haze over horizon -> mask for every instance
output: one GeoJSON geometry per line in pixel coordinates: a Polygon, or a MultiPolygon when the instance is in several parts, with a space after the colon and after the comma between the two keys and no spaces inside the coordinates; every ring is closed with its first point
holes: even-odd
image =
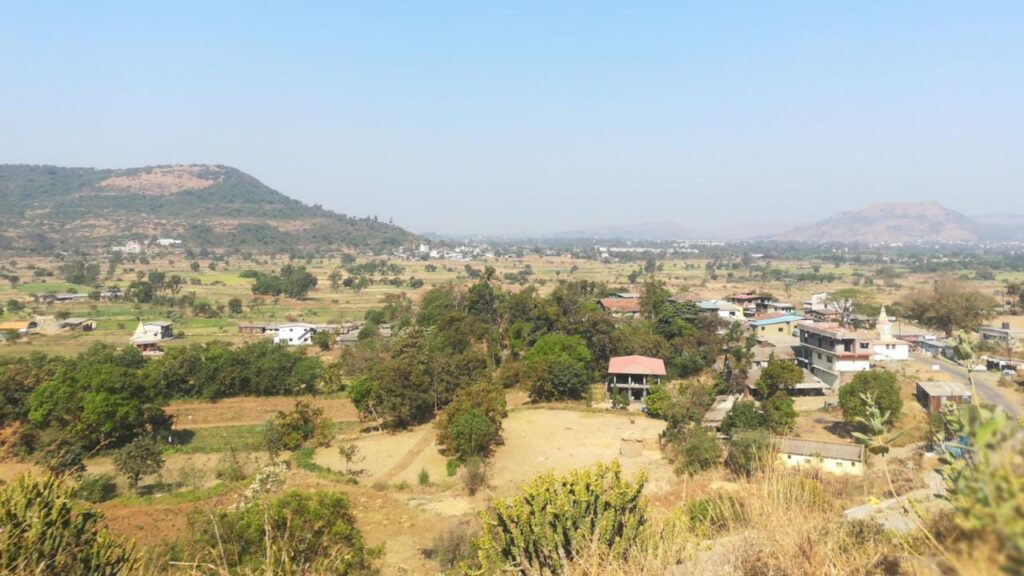
{"type": "Polygon", "coordinates": [[[242,169],[289,196],[352,215],[376,215],[418,232],[526,235],[669,220],[697,233],[769,225],[796,225],[874,203],[934,201],[966,214],[1024,212],[1024,5],[1015,2],[842,5],[733,3],[631,6],[534,3],[497,6],[456,3],[385,5],[309,3],[293,6],[185,2],[148,7],[120,1],[72,6],[40,1],[6,7],[0,23],[0,162],[114,168],[177,163],[220,163],[242,169]]]}

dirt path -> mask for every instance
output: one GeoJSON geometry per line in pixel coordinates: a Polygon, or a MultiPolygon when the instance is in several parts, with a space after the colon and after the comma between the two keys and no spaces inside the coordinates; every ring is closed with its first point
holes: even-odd
{"type": "Polygon", "coordinates": [[[419,438],[414,445],[403,454],[400,459],[380,477],[380,481],[386,483],[390,483],[400,474],[415,462],[420,456],[433,442],[434,438],[429,430],[423,430],[419,438]]]}

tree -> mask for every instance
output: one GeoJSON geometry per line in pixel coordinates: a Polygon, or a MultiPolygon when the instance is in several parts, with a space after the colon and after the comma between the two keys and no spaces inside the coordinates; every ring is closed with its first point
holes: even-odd
{"type": "Polygon", "coordinates": [[[891,414],[890,425],[898,421],[900,417],[903,404],[896,375],[890,372],[882,370],[870,370],[857,373],[851,382],[841,387],[839,391],[839,404],[842,410],[844,421],[853,424],[858,424],[860,420],[869,416],[869,405],[865,398],[870,397],[880,410],[891,414]]]}
{"type": "Polygon", "coordinates": [[[190,268],[192,272],[197,272],[200,270],[200,266],[199,262],[193,260],[190,264],[190,268]]]}
{"type": "Polygon", "coordinates": [[[783,392],[775,393],[762,403],[764,425],[774,434],[785,434],[791,432],[795,424],[798,415],[794,407],[794,401],[789,395],[783,392]]]}
{"type": "Polygon", "coordinates": [[[744,431],[731,439],[728,455],[725,460],[725,466],[736,475],[749,477],[767,464],[772,450],[770,439],[763,431],[744,431]]]}
{"type": "Polygon", "coordinates": [[[791,362],[776,360],[775,355],[771,354],[767,365],[762,371],[757,383],[757,387],[760,393],[766,398],[773,396],[775,393],[788,391],[794,385],[800,383],[803,379],[803,372],[799,366],[791,362]]]}
{"type": "Polygon", "coordinates": [[[869,304],[873,301],[873,297],[872,293],[866,290],[854,287],[850,287],[834,291],[828,295],[828,305],[839,312],[841,326],[849,326],[852,315],[858,311],[862,311],[863,306],[869,304]]]}
{"type": "Polygon", "coordinates": [[[763,416],[757,406],[753,401],[745,400],[739,400],[733,406],[723,420],[719,430],[724,434],[731,435],[737,432],[747,430],[755,430],[763,427],[765,425],[763,416]]]}
{"type": "Polygon", "coordinates": [[[131,545],[116,537],[103,528],[103,515],[98,511],[83,507],[74,500],[73,487],[52,476],[40,479],[25,474],[0,489],[0,574],[76,574],[106,576],[135,575],[139,569],[139,561],[131,545]]]}
{"type": "Polygon", "coordinates": [[[753,332],[745,337],[739,322],[733,322],[723,338],[724,356],[724,364],[723,377],[733,392],[745,392],[747,377],[753,361],[753,348],[756,344],[756,336],[753,332]]]}
{"type": "Polygon", "coordinates": [[[532,379],[529,392],[532,399],[539,401],[568,398],[582,398],[590,382],[588,367],[591,357],[582,337],[553,333],[542,336],[526,354],[524,361],[532,379]]]}
{"type": "Polygon", "coordinates": [[[337,292],[341,288],[343,280],[343,274],[339,269],[335,269],[331,271],[328,277],[329,284],[332,292],[337,292]]]}
{"type": "Polygon", "coordinates": [[[131,488],[137,492],[140,480],[144,476],[154,474],[163,469],[164,461],[160,445],[152,437],[139,437],[114,453],[113,460],[115,466],[119,473],[126,478],[131,488]]]}
{"type": "Polygon", "coordinates": [[[359,445],[352,443],[346,443],[338,447],[339,454],[345,462],[346,466],[345,469],[346,473],[350,473],[350,467],[352,463],[357,463],[362,460],[360,453],[360,449],[359,445]]]}
{"type": "Polygon", "coordinates": [[[228,300],[228,309],[231,314],[241,314],[243,311],[243,307],[241,299],[236,297],[234,297],[228,300]]]}
{"type": "Polygon", "coordinates": [[[661,311],[666,305],[671,294],[665,287],[664,282],[659,280],[653,276],[648,276],[644,281],[641,291],[640,302],[641,316],[648,320],[652,320],[656,319],[661,311]]]}
{"type": "Polygon", "coordinates": [[[504,390],[495,384],[483,383],[458,390],[452,401],[442,412],[435,423],[438,431],[437,441],[447,452],[464,461],[473,456],[486,457],[490,451],[491,447],[501,440],[501,423],[507,412],[504,390]]]}
{"type": "Polygon", "coordinates": [[[312,336],[312,343],[318,347],[322,351],[330,351],[334,338],[330,332],[318,331],[312,336]]]}
{"type": "Polygon", "coordinates": [[[969,289],[951,273],[943,273],[937,277],[929,288],[913,292],[900,303],[905,312],[906,316],[927,327],[943,331],[948,338],[958,329],[971,331],[993,317],[998,302],[991,296],[969,289]]]}
{"type": "Polygon", "coordinates": [[[278,440],[281,449],[288,450],[296,450],[310,443],[320,447],[329,445],[333,436],[334,430],[333,424],[324,415],[323,409],[314,406],[308,402],[299,400],[295,402],[293,409],[287,412],[279,411],[265,426],[265,434],[267,438],[278,440]],[[273,428],[279,429],[274,432],[273,428]]]}

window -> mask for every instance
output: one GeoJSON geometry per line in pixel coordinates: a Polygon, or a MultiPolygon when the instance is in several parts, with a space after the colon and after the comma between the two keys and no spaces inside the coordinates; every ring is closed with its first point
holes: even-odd
{"type": "Polygon", "coordinates": [[[863,349],[868,349],[869,347],[869,343],[867,342],[860,342],[860,348],[863,349]]]}
{"type": "Polygon", "coordinates": [[[778,332],[781,333],[784,331],[784,328],[780,326],[778,329],[778,332]]]}

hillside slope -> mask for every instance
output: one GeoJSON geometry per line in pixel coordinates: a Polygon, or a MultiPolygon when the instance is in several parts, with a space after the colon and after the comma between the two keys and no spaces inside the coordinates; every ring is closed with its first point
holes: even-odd
{"type": "Polygon", "coordinates": [[[981,240],[985,235],[981,225],[960,213],[948,209],[936,203],[893,203],[873,205],[857,211],[842,212],[811,225],[775,235],[773,239],[783,241],[816,242],[881,243],[971,242],[981,240]]]}
{"type": "Polygon", "coordinates": [[[308,206],[270,188],[252,176],[231,167],[216,165],[159,166],[118,170],[18,165],[0,165],[0,221],[3,237],[1,248],[48,249],[72,246],[103,245],[127,239],[145,240],[154,237],[176,237],[193,247],[286,250],[302,247],[345,246],[374,249],[400,245],[416,237],[399,227],[366,218],[353,218],[314,206],[308,206]]]}

